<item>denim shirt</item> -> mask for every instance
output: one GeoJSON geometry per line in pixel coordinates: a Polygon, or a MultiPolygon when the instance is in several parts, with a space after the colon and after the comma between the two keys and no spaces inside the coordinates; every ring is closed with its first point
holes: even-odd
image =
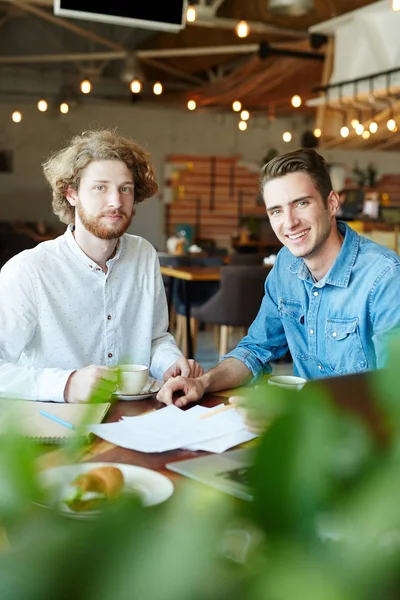
{"type": "Polygon", "coordinates": [[[400,326],[400,258],[396,253],[359,235],[343,222],[338,222],[338,228],[345,238],[339,253],[328,273],[320,281],[315,282],[302,258],[295,258],[286,247],[279,252],[274,266],[265,282],[265,294],[258,314],[247,334],[233,351],[224,356],[221,360],[231,357],[241,360],[252,372],[255,377],[272,371],[269,362],[284,356],[289,349],[293,360],[295,374],[310,379],[341,375],[385,367],[388,331],[400,326]]]}

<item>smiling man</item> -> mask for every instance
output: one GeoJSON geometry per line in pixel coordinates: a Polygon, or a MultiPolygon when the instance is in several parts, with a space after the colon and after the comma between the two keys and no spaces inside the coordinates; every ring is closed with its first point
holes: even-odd
{"type": "Polygon", "coordinates": [[[233,351],[226,355],[217,366],[196,379],[180,377],[169,381],[158,394],[158,399],[168,404],[174,401],[179,406],[200,399],[204,393],[234,387],[262,374],[271,372],[270,363],[282,357],[290,350],[294,365],[294,373],[308,379],[340,375],[379,368],[385,365],[388,333],[400,325],[400,259],[396,253],[359,235],[343,222],[335,221],[340,199],[334,190],[324,159],[313,149],[301,149],[273,159],[263,167],[260,182],[268,216],[274,232],[285,247],[279,252],[276,262],[265,283],[265,293],[259,312],[248,333],[233,351]],[[181,390],[181,394],[176,400],[173,394],[181,390]]]}
{"type": "Polygon", "coordinates": [[[178,374],[195,377],[204,371],[195,361],[185,359],[169,333],[167,304],[156,251],[146,239],[126,233],[134,215],[135,205],[154,195],[158,189],[149,156],[132,140],[109,130],[97,130],[75,136],[65,148],[53,154],[44,165],[44,173],[53,191],[53,210],[68,227],[64,235],[19,254],[5,264],[0,274],[0,397],[73,402],[88,402],[95,392],[97,399],[105,401],[110,399],[117,386],[117,373],[115,368],[118,364],[135,363],[148,365],[153,377],[165,380],[178,374]]]}

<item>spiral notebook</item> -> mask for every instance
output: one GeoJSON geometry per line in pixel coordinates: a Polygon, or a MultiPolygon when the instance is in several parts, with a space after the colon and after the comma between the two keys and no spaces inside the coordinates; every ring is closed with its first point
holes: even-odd
{"type": "Polygon", "coordinates": [[[89,442],[93,435],[87,430],[87,426],[101,423],[110,408],[111,403],[87,404],[74,404],[8,399],[0,399],[0,434],[4,434],[12,430],[42,443],[59,444],[73,437],[85,437],[89,442]],[[72,428],[57,422],[43,414],[39,411],[43,411],[71,425],[72,428]]]}

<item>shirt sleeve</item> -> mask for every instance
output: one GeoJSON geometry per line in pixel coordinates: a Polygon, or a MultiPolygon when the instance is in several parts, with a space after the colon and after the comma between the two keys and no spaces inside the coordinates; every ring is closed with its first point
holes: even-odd
{"type": "Polygon", "coordinates": [[[168,310],[164,285],[161,275],[158,259],[156,258],[154,265],[155,288],[154,303],[151,356],[150,371],[153,377],[157,379],[162,380],[164,372],[183,355],[177,346],[173,336],[167,331],[169,323],[168,310]]]}
{"type": "Polygon", "coordinates": [[[236,348],[221,358],[221,360],[231,357],[240,360],[252,371],[254,379],[265,373],[271,373],[272,369],[270,362],[284,356],[288,350],[287,340],[278,309],[278,290],[277,290],[279,267],[277,262],[274,267],[270,272],[265,283],[265,293],[258,314],[248,330],[248,334],[241,340],[236,348]]]}
{"type": "Polygon", "coordinates": [[[35,288],[27,265],[23,263],[20,255],[10,260],[3,268],[0,273],[0,397],[34,400],[50,400],[64,402],[64,389],[69,376],[72,371],[55,368],[36,368],[32,366],[28,357],[24,354],[24,350],[31,340],[38,326],[38,309],[35,292],[35,288]]]}
{"type": "Polygon", "coordinates": [[[375,281],[371,289],[369,301],[369,313],[372,326],[372,339],[375,351],[377,368],[382,368],[387,366],[389,340],[391,335],[393,335],[400,330],[400,304],[399,300],[400,282],[400,264],[396,264],[389,266],[381,273],[375,281]]]}

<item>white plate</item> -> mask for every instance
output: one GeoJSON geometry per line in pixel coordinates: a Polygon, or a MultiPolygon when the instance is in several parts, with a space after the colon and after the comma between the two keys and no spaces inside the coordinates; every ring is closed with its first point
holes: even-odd
{"type": "Polygon", "coordinates": [[[141,400],[150,397],[158,392],[163,384],[163,382],[158,381],[152,378],[149,378],[141,393],[132,395],[130,394],[124,394],[117,392],[114,394],[118,399],[123,400],[141,400]]]}
{"type": "Polygon", "coordinates": [[[45,470],[39,473],[40,483],[49,494],[48,506],[56,509],[70,516],[81,518],[92,517],[98,515],[100,511],[75,512],[68,507],[64,500],[70,496],[71,488],[71,483],[79,475],[97,467],[112,466],[119,468],[123,474],[125,482],[125,491],[130,492],[138,492],[144,506],[149,506],[161,503],[166,500],[172,495],[174,487],[171,481],[163,475],[150,469],[132,465],[113,463],[100,462],[96,463],[86,463],[62,466],[45,470]]]}

